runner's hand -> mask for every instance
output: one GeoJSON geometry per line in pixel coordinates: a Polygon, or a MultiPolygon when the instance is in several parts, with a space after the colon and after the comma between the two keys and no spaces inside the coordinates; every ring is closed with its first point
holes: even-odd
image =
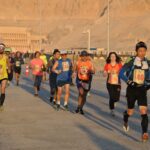
{"type": "Polygon", "coordinates": [[[133,81],[129,80],[127,81],[127,85],[128,85],[132,87],[137,87],[137,83],[133,81]]]}
{"type": "Polygon", "coordinates": [[[63,71],[59,70],[55,70],[56,75],[57,74],[59,74],[63,71]]]}
{"type": "Polygon", "coordinates": [[[76,73],[75,72],[72,74],[72,78],[75,78],[76,77],[76,73]]]}
{"type": "Polygon", "coordinates": [[[11,70],[8,70],[9,75],[11,72],[11,70]]]}

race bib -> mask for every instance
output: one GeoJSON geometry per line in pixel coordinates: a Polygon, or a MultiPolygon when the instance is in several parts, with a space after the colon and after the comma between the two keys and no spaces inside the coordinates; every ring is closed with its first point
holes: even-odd
{"type": "Polygon", "coordinates": [[[110,84],[118,84],[119,82],[118,78],[118,74],[116,73],[111,73],[109,78],[110,84]]]}
{"type": "Polygon", "coordinates": [[[145,75],[145,71],[140,69],[135,69],[134,72],[133,81],[137,83],[138,84],[143,84],[144,83],[145,75]]]}
{"type": "Polygon", "coordinates": [[[19,67],[21,66],[20,61],[16,61],[16,66],[19,67]]]}
{"type": "Polygon", "coordinates": [[[34,71],[39,72],[41,69],[39,65],[35,65],[34,70],[34,71]]]}
{"type": "Polygon", "coordinates": [[[63,71],[69,71],[69,69],[70,67],[68,62],[62,62],[63,71]]]}

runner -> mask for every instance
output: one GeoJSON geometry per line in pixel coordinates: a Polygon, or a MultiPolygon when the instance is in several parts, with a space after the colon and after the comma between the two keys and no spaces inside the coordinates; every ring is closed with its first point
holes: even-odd
{"type": "Polygon", "coordinates": [[[90,89],[90,78],[91,74],[94,74],[95,73],[95,69],[91,61],[89,61],[88,57],[88,53],[86,51],[82,51],[80,57],[80,58],[74,67],[74,77],[77,72],[77,79],[76,77],[77,87],[79,92],[78,101],[78,106],[76,110],[76,113],[80,113],[80,114],[84,115],[83,107],[86,102],[87,94],[90,89]]]}
{"type": "Polygon", "coordinates": [[[43,81],[46,81],[46,72],[47,68],[46,67],[48,63],[47,60],[47,58],[44,52],[45,52],[43,48],[41,51],[41,56],[39,57],[43,60],[45,68],[43,68],[43,81]]]}
{"type": "Polygon", "coordinates": [[[50,103],[52,103],[52,101],[55,106],[56,102],[57,97],[56,99],[57,91],[57,82],[56,84],[57,74],[54,72],[52,72],[52,69],[56,61],[58,61],[60,57],[60,51],[57,49],[55,49],[53,53],[53,54],[52,58],[51,56],[48,64],[49,71],[48,69],[49,73],[49,77],[50,91],[51,91],[50,94],[51,92],[50,99],[50,103]]]}
{"type": "Polygon", "coordinates": [[[16,85],[19,86],[19,80],[21,72],[21,65],[24,63],[22,57],[21,52],[18,51],[18,53],[17,51],[14,59],[14,69],[16,81],[16,85]]]}
{"type": "Polygon", "coordinates": [[[52,69],[53,72],[57,74],[57,86],[58,90],[57,95],[57,110],[61,109],[60,108],[60,100],[62,93],[63,86],[65,88],[65,92],[64,105],[65,110],[69,110],[68,105],[69,98],[70,94],[70,90],[71,76],[72,64],[71,60],[67,58],[67,51],[65,50],[61,50],[61,59],[60,59],[56,62],[55,63],[52,69]]]}
{"type": "Polygon", "coordinates": [[[35,94],[33,95],[38,96],[38,91],[40,91],[40,86],[42,81],[43,73],[43,68],[45,68],[43,60],[41,59],[40,58],[41,53],[38,51],[36,52],[35,53],[35,58],[31,60],[30,65],[31,70],[32,68],[32,72],[34,79],[34,86],[35,94]]]}
{"type": "Polygon", "coordinates": [[[10,66],[8,58],[4,53],[5,45],[2,43],[0,43],[0,77],[1,91],[0,104],[0,108],[1,112],[3,110],[3,106],[5,99],[5,91],[7,83],[8,76],[7,71],[8,68],[8,73],[10,73],[10,66]]]}
{"type": "Polygon", "coordinates": [[[8,69],[7,68],[8,78],[8,82],[7,80],[8,87],[10,83],[13,79],[13,75],[14,63],[14,59],[12,53],[10,49],[6,49],[5,47],[5,53],[7,56],[9,61],[10,67],[10,73],[8,73],[8,69]]]}
{"type": "Polygon", "coordinates": [[[129,129],[128,121],[129,117],[133,114],[134,110],[135,102],[137,101],[139,108],[141,116],[142,137],[142,141],[144,142],[148,140],[149,136],[148,135],[148,121],[147,94],[147,90],[149,89],[150,73],[150,61],[147,60],[146,55],[147,49],[147,45],[143,42],[139,42],[136,46],[136,56],[126,63],[123,67],[120,73],[120,75],[121,79],[127,83],[127,103],[128,107],[127,111],[124,112],[124,125],[123,127],[125,131],[128,131],[129,129]]]}
{"type": "Polygon", "coordinates": [[[114,116],[115,116],[115,115],[114,111],[116,102],[118,102],[120,98],[121,84],[120,85],[119,73],[122,67],[121,60],[121,59],[115,52],[111,52],[106,60],[106,64],[104,68],[104,77],[107,77],[107,84],[106,82],[108,92],[109,94],[109,107],[111,111],[111,115],[114,116]]]}

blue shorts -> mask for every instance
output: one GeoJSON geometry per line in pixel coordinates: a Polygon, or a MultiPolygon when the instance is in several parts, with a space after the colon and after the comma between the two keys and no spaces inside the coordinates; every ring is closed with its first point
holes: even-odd
{"type": "Polygon", "coordinates": [[[42,80],[42,76],[35,76],[34,86],[36,87],[40,87],[42,80]]]}
{"type": "Polygon", "coordinates": [[[58,80],[57,83],[57,87],[62,87],[67,84],[71,84],[71,81],[66,81],[58,80]]]}

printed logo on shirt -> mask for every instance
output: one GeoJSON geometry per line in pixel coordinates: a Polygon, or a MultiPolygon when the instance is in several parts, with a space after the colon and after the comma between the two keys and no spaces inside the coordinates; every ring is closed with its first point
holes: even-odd
{"type": "Polygon", "coordinates": [[[88,73],[88,67],[86,66],[81,66],[80,70],[80,74],[85,75],[89,74],[88,73]]]}
{"type": "Polygon", "coordinates": [[[40,67],[39,65],[35,65],[34,67],[34,71],[39,72],[41,68],[40,67]]]}

